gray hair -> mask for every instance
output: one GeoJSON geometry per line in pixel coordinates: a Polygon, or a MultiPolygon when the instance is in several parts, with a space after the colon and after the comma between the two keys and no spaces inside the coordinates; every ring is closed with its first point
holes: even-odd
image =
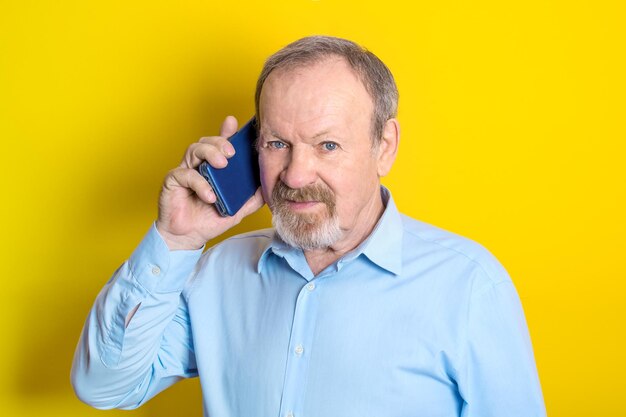
{"type": "Polygon", "coordinates": [[[385,124],[390,119],[396,117],[399,97],[397,87],[392,74],[386,65],[374,54],[354,42],[344,39],[326,36],[310,36],[298,40],[286,46],[269,57],[266,61],[257,82],[255,96],[255,107],[258,127],[260,127],[259,106],[261,91],[266,80],[272,71],[279,69],[291,69],[311,63],[320,62],[334,55],[343,58],[355,72],[361,81],[372,99],[374,109],[372,117],[371,133],[373,140],[373,145],[377,146],[380,142],[385,124]]]}

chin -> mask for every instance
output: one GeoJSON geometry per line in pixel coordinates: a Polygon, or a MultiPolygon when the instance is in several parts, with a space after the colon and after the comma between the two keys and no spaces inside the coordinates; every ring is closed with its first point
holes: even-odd
{"type": "Polygon", "coordinates": [[[284,242],[293,247],[305,250],[311,250],[328,248],[341,239],[343,232],[339,226],[338,220],[335,216],[325,219],[302,219],[310,216],[292,215],[286,216],[279,214],[274,214],[272,218],[272,222],[278,234],[284,242]]]}

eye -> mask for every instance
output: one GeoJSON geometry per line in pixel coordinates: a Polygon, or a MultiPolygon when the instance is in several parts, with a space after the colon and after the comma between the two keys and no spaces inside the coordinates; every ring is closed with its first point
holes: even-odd
{"type": "Polygon", "coordinates": [[[266,143],[265,147],[273,149],[282,149],[287,147],[287,146],[284,142],[275,140],[273,141],[269,141],[266,143]]]}
{"type": "Polygon", "coordinates": [[[329,151],[333,151],[337,150],[339,146],[337,143],[333,142],[324,142],[322,145],[324,150],[329,151]]]}

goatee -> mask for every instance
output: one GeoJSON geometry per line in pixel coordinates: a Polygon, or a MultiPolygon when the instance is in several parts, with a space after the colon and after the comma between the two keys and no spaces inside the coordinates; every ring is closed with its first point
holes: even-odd
{"type": "Polygon", "coordinates": [[[329,188],[322,184],[318,184],[296,189],[289,187],[280,180],[273,188],[271,209],[272,213],[272,222],[278,234],[284,242],[291,246],[305,250],[309,250],[327,248],[336,242],[342,235],[336,210],[336,201],[335,196],[329,188]],[[305,213],[298,213],[291,210],[288,202],[314,202],[325,205],[323,212],[305,213]]]}

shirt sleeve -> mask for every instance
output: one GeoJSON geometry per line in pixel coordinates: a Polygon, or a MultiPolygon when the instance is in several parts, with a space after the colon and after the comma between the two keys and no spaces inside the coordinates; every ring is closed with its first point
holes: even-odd
{"type": "Polygon", "coordinates": [[[508,278],[500,282],[491,283],[477,290],[470,302],[468,319],[464,366],[458,380],[459,390],[464,401],[461,417],[544,417],[546,413],[530,339],[521,304],[513,284],[508,278]]]}
{"type": "Polygon", "coordinates": [[[193,346],[186,304],[181,292],[202,253],[202,249],[190,251],[170,251],[153,224],[150,230],[133,254],[115,273],[99,294],[88,316],[75,352],[71,373],[71,382],[78,397],[83,401],[97,408],[135,408],[180,379],[197,375],[193,346]],[[127,316],[136,309],[127,325],[127,316]]]}

